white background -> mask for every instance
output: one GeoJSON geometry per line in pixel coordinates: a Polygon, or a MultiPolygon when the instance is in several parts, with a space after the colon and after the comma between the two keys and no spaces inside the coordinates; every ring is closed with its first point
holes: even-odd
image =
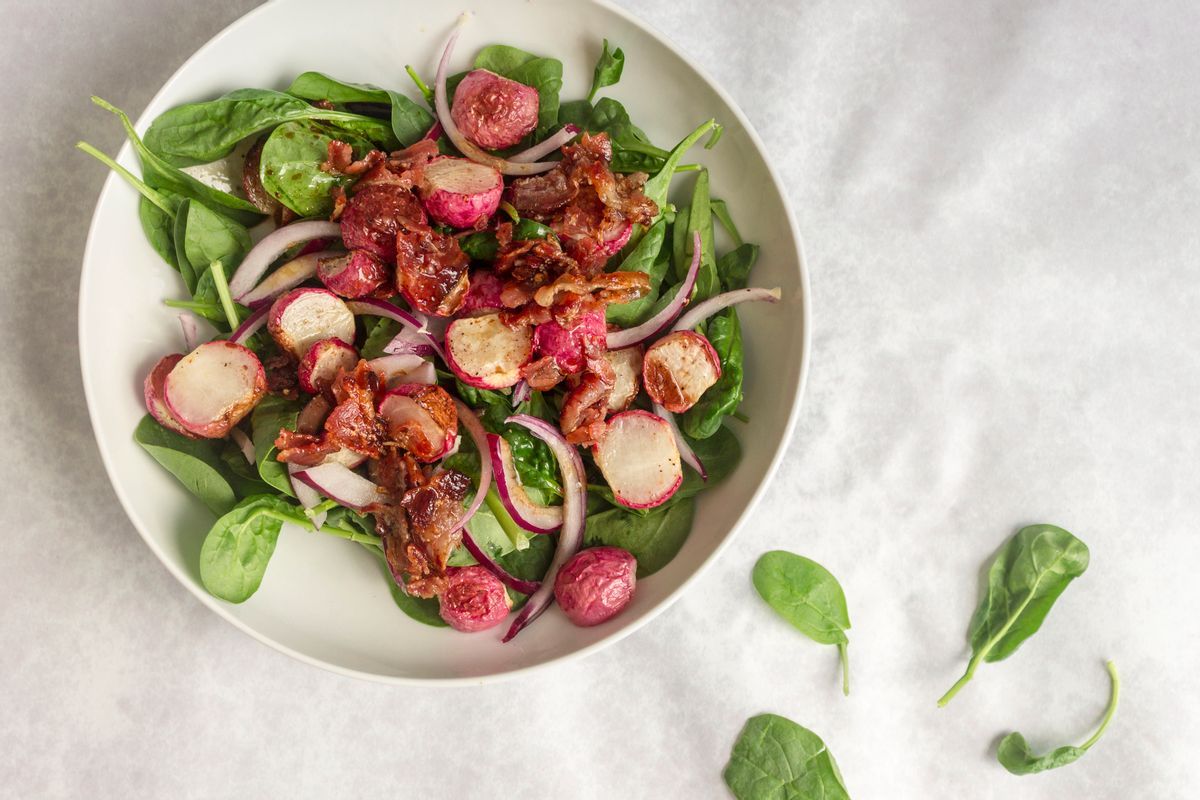
{"type": "MultiPolygon", "coordinates": [[[[1200,691],[1197,687],[1200,538],[1200,51],[1200,9],[1192,2],[748,2],[621,2],[679,43],[746,109],[785,179],[808,247],[816,331],[808,394],[780,475],[733,547],[681,601],[651,625],[601,654],[512,683],[450,691],[385,687],[326,674],[263,647],[208,612],[163,570],[126,520],[102,472],[80,393],[74,311],[83,238],[104,170],[69,148],[82,137],[113,153],[120,133],[88,110],[92,92],[136,113],[189,53],[254,4],[247,2],[5,2],[0,91],[3,345],[0,349],[5,529],[0,535],[0,796],[543,798],[724,797],[720,773],[743,720],[764,710],[783,714],[819,732],[839,760],[853,798],[1189,798],[1200,792],[1200,691]],[[1063,595],[1041,631],[1008,661],[987,666],[946,710],[933,703],[966,666],[966,625],[980,592],[979,573],[1007,535],[1035,520],[1060,523],[1091,545],[1092,568],[1063,595]],[[850,602],[853,695],[839,695],[836,653],[799,637],[758,602],[747,578],[757,554],[781,546],[818,559],[841,578],[850,602]],[[1125,680],[1121,707],[1108,734],[1080,763],[1053,773],[1016,779],[994,763],[994,745],[1007,730],[1022,729],[1036,749],[1084,740],[1108,698],[1103,659],[1115,659],[1125,680]]],[[[340,47],[371,30],[347,4],[330,5],[340,47]]]]}

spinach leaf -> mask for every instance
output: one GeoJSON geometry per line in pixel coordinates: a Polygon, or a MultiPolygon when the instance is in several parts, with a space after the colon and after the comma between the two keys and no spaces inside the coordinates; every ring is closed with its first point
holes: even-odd
{"type": "Polygon", "coordinates": [[[644,187],[644,195],[656,203],[661,213],[666,205],[669,185],[683,155],[703,137],[710,130],[721,130],[713,118],[703,123],[680,142],[669,154],[659,171],[648,180],[644,187]]]}
{"type": "Polygon", "coordinates": [[[705,391],[695,405],[679,417],[681,429],[692,439],[705,439],[714,434],[720,427],[725,417],[736,413],[743,399],[744,353],[739,321],[736,308],[730,307],[711,317],[707,323],[706,336],[717,353],[721,366],[721,375],[715,384],[705,391]]]}
{"type": "Polygon", "coordinates": [[[374,118],[333,110],[321,109],[291,95],[266,89],[240,89],[211,101],[181,105],[156,118],[147,131],[145,142],[147,147],[170,163],[179,166],[212,162],[229,154],[240,141],[281,124],[303,120],[325,120],[387,149],[394,149],[399,143],[390,125],[374,118]]]}
{"type": "Polygon", "coordinates": [[[540,57],[507,45],[492,45],[482,49],[476,56],[474,68],[485,69],[536,89],[539,95],[539,119],[535,134],[536,139],[542,139],[557,123],[559,111],[559,96],[562,85],[562,62],[556,59],[540,57]]]}
{"type": "Polygon", "coordinates": [[[712,213],[722,225],[733,240],[735,248],[743,246],[743,240],[732,218],[731,214],[725,201],[721,199],[714,198],[711,202],[712,213]]]}
{"type": "Polygon", "coordinates": [[[237,497],[234,489],[223,473],[223,464],[215,441],[206,439],[197,440],[191,439],[164,427],[147,414],[134,429],[134,440],[162,466],[179,480],[187,490],[197,497],[211,510],[218,515],[226,513],[237,503],[237,497]]]}
{"type": "Polygon", "coordinates": [[[717,261],[717,272],[726,291],[747,287],[749,273],[757,261],[759,248],[757,244],[743,243],[733,250],[726,253],[717,261]]]}
{"type": "Polygon", "coordinates": [[[188,198],[183,198],[177,207],[172,229],[171,235],[175,258],[175,265],[184,281],[188,293],[194,295],[197,285],[198,278],[196,269],[186,255],[186,233],[188,209],[192,201],[188,198]]]}
{"type": "Polygon", "coordinates": [[[224,474],[239,499],[252,495],[270,493],[273,489],[262,480],[257,470],[257,465],[248,462],[239,446],[231,440],[226,439],[220,449],[220,459],[222,463],[224,474]]]}
{"type": "Polygon", "coordinates": [[[1011,773],[1017,775],[1028,775],[1067,765],[1077,760],[1093,746],[1101,737],[1114,716],[1118,704],[1120,689],[1120,680],[1115,664],[1109,660],[1105,665],[1110,677],[1111,687],[1109,703],[1099,727],[1087,741],[1078,746],[1065,746],[1057,748],[1051,752],[1040,756],[1034,754],[1020,732],[1012,732],[1003,738],[998,748],[997,757],[1000,763],[1011,773]]]}
{"type": "Polygon", "coordinates": [[[218,519],[205,538],[200,554],[200,574],[202,583],[212,595],[232,603],[241,603],[253,595],[260,585],[284,522],[306,525],[308,520],[299,508],[278,495],[261,494],[248,497],[218,519]]]}
{"type": "Polygon", "coordinates": [[[383,349],[400,331],[402,326],[399,322],[383,317],[372,318],[366,317],[364,323],[367,329],[367,335],[361,350],[361,357],[369,360],[386,355],[383,349]]]}
{"type": "Polygon", "coordinates": [[[813,732],[783,717],[772,714],[762,714],[749,719],[735,743],[723,777],[733,795],[740,800],[849,800],[849,795],[835,760],[823,741],[813,732]]]}
{"type": "Polygon", "coordinates": [[[501,435],[509,443],[515,468],[524,487],[547,491],[556,496],[561,496],[558,465],[546,444],[522,427],[504,423],[508,416],[516,414],[530,414],[549,421],[553,416],[542,392],[531,391],[530,399],[516,408],[512,407],[511,396],[492,390],[479,389],[465,385],[456,379],[454,393],[468,406],[480,411],[481,424],[487,431],[501,435]]]}
{"type": "MultiPolygon", "coordinates": [[[[494,260],[499,248],[499,244],[494,231],[478,231],[461,238],[459,242],[461,248],[472,260],[489,261],[494,260]]],[[[524,241],[547,238],[555,234],[552,229],[535,220],[522,218],[513,225],[512,236],[514,241],[524,241]]]]}
{"type": "Polygon", "coordinates": [[[328,144],[335,139],[345,141],[353,147],[355,157],[361,157],[372,148],[368,142],[310,121],[284,123],[273,131],[264,145],[260,157],[260,176],[264,189],[283,204],[303,217],[328,217],[334,207],[330,192],[334,186],[348,186],[353,180],[353,176],[339,175],[321,170],[320,166],[328,157],[328,144]]]}
{"type": "Polygon", "coordinates": [[[693,233],[699,233],[701,242],[701,256],[695,285],[690,302],[698,302],[718,294],[721,289],[714,252],[713,219],[710,207],[709,174],[707,169],[699,171],[693,192],[691,203],[687,210],[686,218],[681,221],[677,212],[675,231],[675,242],[677,253],[680,257],[675,264],[675,279],[681,281],[685,278],[692,260],[693,233]],[[682,250],[677,249],[682,243],[682,250]]]}
{"type": "Polygon", "coordinates": [[[246,228],[234,220],[210,210],[201,202],[185,198],[178,208],[174,233],[175,243],[180,272],[193,298],[201,302],[218,297],[210,275],[201,287],[201,281],[214,262],[221,264],[226,273],[231,273],[251,247],[251,238],[246,228]]]}
{"type": "Polygon", "coordinates": [[[608,40],[604,38],[602,53],[594,69],[591,88],[587,98],[589,102],[593,100],[597,92],[602,88],[617,84],[621,77],[625,60],[624,52],[619,47],[610,52],[608,40]]]}
{"type": "Polygon", "coordinates": [[[778,550],[765,553],[757,560],[752,573],[752,581],[762,599],[803,634],[821,644],[833,644],[837,646],[842,665],[844,694],[849,695],[848,639],[845,633],[851,626],[843,590],[836,578],[821,565],[807,558],[785,551],[778,550]]]}
{"type": "Polygon", "coordinates": [[[613,153],[611,170],[624,173],[642,171],[649,173],[657,172],[663,165],[670,153],[653,145],[645,133],[631,122],[629,115],[621,103],[610,98],[603,98],[593,107],[588,100],[573,101],[562,105],[559,112],[559,123],[564,125],[570,123],[590,133],[604,132],[609,135],[613,153]]]}
{"type": "Polygon", "coordinates": [[[449,627],[440,615],[440,604],[437,598],[422,598],[411,596],[402,588],[398,585],[385,564],[384,574],[387,581],[394,603],[408,616],[418,622],[433,627],[449,627]]]}
{"type": "Polygon", "coordinates": [[[1054,603],[1073,579],[1083,574],[1088,566],[1089,550],[1083,542],[1062,528],[1047,524],[1038,524],[1023,528],[1007,542],[989,568],[987,593],[972,618],[969,635],[973,653],[965,673],[937,703],[943,708],[972,677],[981,662],[995,662],[1007,658],[1029,637],[1037,631],[1054,603]]]}
{"type": "Polygon", "coordinates": [[[730,475],[741,459],[742,452],[738,438],[726,427],[720,426],[712,436],[701,440],[687,439],[688,443],[704,465],[708,475],[707,481],[702,480],[698,474],[689,468],[684,471],[683,481],[674,498],[681,499],[694,496],[703,490],[718,484],[730,475]]]}
{"type": "Polygon", "coordinates": [[[635,514],[619,507],[589,516],[586,521],[585,544],[589,546],[608,545],[624,548],[637,558],[637,578],[643,578],[654,573],[670,562],[679,551],[690,533],[695,507],[694,499],[686,498],[651,510],[645,514],[635,514]]]}
{"type": "Polygon", "coordinates": [[[285,464],[277,461],[275,457],[276,449],[274,443],[282,428],[295,429],[297,419],[301,406],[298,401],[275,395],[268,395],[255,408],[251,415],[252,438],[255,448],[256,460],[259,473],[263,481],[288,496],[294,496],[285,464]]]}
{"type": "Polygon", "coordinates": [[[158,190],[166,189],[177,195],[198,200],[207,204],[243,224],[254,224],[263,218],[262,212],[246,200],[210,187],[172,165],[148,148],[138,136],[131,122],[125,113],[98,97],[92,96],[94,103],[118,116],[130,142],[142,165],[145,183],[158,190]]]}
{"type": "Polygon", "coordinates": [[[627,303],[607,305],[606,322],[625,328],[636,326],[649,318],[650,312],[659,298],[662,285],[669,262],[665,258],[661,258],[666,232],[666,219],[659,218],[647,231],[618,267],[618,271],[628,272],[637,271],[648,273],[652,290],[645,296],[627,303]]]}
{"type": "Polygon", "coordinates": [[[393,133],[401,145],[408,146],[421,139],[434,123],[431,114],[403,94],[369,85],[344,82],[318,72],[305,72],[296,78],[287,90],[289,94],[308,100],[328,100],[336,104],[361,103],[377,103],[390,105],[391,111],[391,125],[393,133]]]}

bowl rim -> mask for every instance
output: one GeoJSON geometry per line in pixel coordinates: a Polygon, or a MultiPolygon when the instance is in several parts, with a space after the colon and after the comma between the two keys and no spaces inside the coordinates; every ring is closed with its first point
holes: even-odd
{"type": "MultiPolygon", "coordinates": [[[[261,632],[229,612],[222,603],[191,581],[145,530],[134,513],[131,499],[117,477],[114,463],[99,434],[99,422],[91,393],[91,369],[83,357],[87,314],[83,287],[95,245],[99,206],[118,182],[118,176],[110,171],[102,185],[93,212],[82,257],[78,311],[78,341],[81,378],[92,431],[108,479],[126,515],[141,538],[171,575],[204,605],[228,623],[259,642],[298,661],[338,675],[384,684],[411,686],[476,686],[515,679],[567,662],[578,660],[616,643],[639,630],[673,605],[713,564],[731,544],[759,503],[778,471],[783,455],[795,432],[808,376],[812,336],[811,292],[804,243],[785,187],[757,132],[739,105],[711,75],[668,36],[609,0],[577,0],[603,8],[625,20],[685,62],[731,110],[765,165],[769,176],[782,204],[795,245],[798,262],[802,330],[799,374],[785,424],[767,469],[734,523],[711,552],[679,585],[637,620],[581,648],[529,665],[481,676],[427,678],[384,674],[346,667],[297,650],[261,632]]],[[[194,51],[171,75],[145,105],[151,109],[185,71],[212,46],[277,3],[265,3],[235,19],[194,51]]],[[[117,160],[128,160],[133,149],[127,140],[119,150],[117,160]]],[[[143,109],[134,126],[143,131],[147,111],[143,109]]]]}

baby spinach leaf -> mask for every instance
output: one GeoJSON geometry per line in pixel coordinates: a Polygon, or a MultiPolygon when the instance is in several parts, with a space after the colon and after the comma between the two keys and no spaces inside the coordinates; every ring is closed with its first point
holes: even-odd
{"type": "Polygon", "coordinates": [[[214,263],[220,263],[227,273],[231,273],[251,247],[251,238],[246,228],[237,222],[208,208],[199,201],[186,199],[181,203],[177,216],[175,230],[175,239],[181,274],[194,299],[201,300],[209,293],[199,296],[200,280],[214,263]]]}
{"type": "Polygon", "coordinates": [[[275,395],[268,395],[255,408],[251,415],[252,436],[259,474],[266,483],[288,496],[294,496],[285,464],[278,462],[275,457],[275,441],[283,427],[294,431],[301,406],[298,401],[275,395]]]}
{"type": "Polygon", "coordinates": [[[585,542],[587,546],[609,545],[623,548],[633,554],[637,560],[637,578],[643,578],[659,570],[672,560],[684,544],[690,531],[695,508],[694,498],[684,498],[641,514],[633,513],[625,509],[616,508],[589,516],[586,521],[585,542]]]}
{"type": "Polygon", "coordinates": [[[835,760],[823,741],[813,732],[783,717],[772,714],[762,714],[749,719],[735,743],[723,777],[733,795],[740,800],[849,800],[849,795],[835,760]]]}
{"type": "Polygon", "coordinates": [[[714,198],[711,202],[711,206],[712,212],[725,229],[734,242],[735,248],[742,246],[743,240],[732,218],[731,214],[725,201],[721,199],[714,198]]]}
{"type": "Polygon", "coordinates": [[[373,118],[335,110],[321,109],[291,95],[266,89],[239,89],[215,100],[179,106],[164,113],[151,124],[145,139],[146,146],[172,164],[179,166],[211,162],[228,155],[240,141],[281,124],[303,120],[325,120],[387,149],[393,149],[399,144],[389,124],[373,118]]]}
{"type": "Polygon", "coordinates": [[[602,88],[614,85],[619,82],[623,69],[625,58],[623,51],[618,47],[610,52],[608,39],[604,39],[602,53],[594,69],[591,88],[587,98],[589,102],[593,100],[597,92],[602,88]]]}
{"type": "Polygon", "coordinates": [[[197,271],[187,256],[185,247],[188,209],[192,201],[188,198],[183,198],[177,207],[171,234],[175,257],[176,267],[179,271],[189,294],[195,294],[198,278],[197,271]]]}
{"type": "Polygon", "coordinates": [[[247,461],[240,447],[231,440],[225,440],[220,450],[220,457],[226,477],[239,499],[256,494],[270,493],[273,489],[262,480],[257,470],[257,466],[247,461]]]}
{"type": "Polygon", "coordinates": [[[139,221],[146,239],[158,255],[172,267],[179,270],[180,266],[178,262],[173,235],[175,219],[146,198],[142,196],[139,200],[139,221]]]}
{"type": "MultiPolygon", "coordinates": [[[[494,260],[499,248],[499,244],[494,231],[477,231],[459,239],[461,249],[473,260],[486,261],[494,260]]],[[[544,239],[554,234],[553,230],[547,226],[532,219],[520,219],[513,225],[512,236],[514,241],[526,241],[536,239],[544,239]]]]}
{"type": "Polygon", "coordinates": [[[218,519],[205,538],[200,555],[200,574],[202,583],[212,595],[232,603],[241,603],[253,595],[260,585],[284,522],[306,525],[308,520],[299,508],[278,495],[261,494],[248,497],[218,519]]]}
{"type": "Polygon", "coordinates": [[[260,177],[265,190],[286,206],[303,217],[327,217],[334,207],[330,192],[334,186],[347,186],[354,179],[350,176],[333,174],[320,169],[320,165],[327,160],[329,143],[335,139],[345,141],[354,148],[355,157],[361,157],[372,148],[370,143],[309,121],[284,123],[275,129],[264,144],[260,159],[260,177]]]}
{"type": "Polygon", "coordinates": [[[844,593],[836,578],[821,565],[810,559],[785,551],[778,550],[765,553],[757,560],[752,573],[752,581],[762,599],[803,634],[821,644],[833,644],[837,646],[842,665],[844,694],[849,695],[848,639],[845,632],[851,627],[844,593]]]}
{"type": "Polygon", "coordinates": [[[609,135],[613,152],[612,171],[624,173],[642,171],[649,173],[657,172],[665,162],[668,152],[652,144],[644,132],[632,123],[627,112],[621,103],[610,98],[602,98],[594,107],[586,100],[573,101],[560,106],[559,124],[573,124],[590,133],[604,132],[609,135]]]}
{"type": "Polygon", "coordinates": [[[650,279],[651,289],[647,295],[631,302],[620,304],[611,304],[607,307],[606,316],[607,322],[625,328],[635,326],[649,318],[649,313],[660,295],[661,288],[668,264],[668,260],[658,258],[662,254],[666,231],[666,219],[659,219],[647,231],[618,267],[618,271],[627,272],[637,271],[647,273],[650,279]]]}
{"type": "Polygon", "coordinates": [[[717,270],[714,249],[713,220],[710,206],[709,183],[709,172],[705,169],[698,173],[685,224],[680,226],[677,216],[676,229],[687,226],[683,238],[683,260],[676,264],[676,279],[682,281],[685,277],[692,259],[693,234],[699,233],[701,242],[701,257],[691,302],[698,302],[720,293],[721,285],[717,270]]]}
{"type": "Polygon", "coordinates": [[[223,472],[223,464],[215,441],[206,439],[197,440],[189,438],[163,427],[150,416],[145,415],[134,430],[134,440],[162,466],[179,480],[187,490],[200,499],[210,510],[219,515],[229,511],[237,501],[236,493],[223,472]]]}
{"type": "Polygon", "coordinates": [[[363,103],[376,103],[389,105],[391,109],[391,125],[393,133],[401,145],[408,146],[422,138],[433,124],[433,119],[429,112],[399,92],[379,88],[372,85],[344,82],[318,72],[305,72],[296,78],[287,90],[289,94],[308,100],[327,100],[336,104],[363,103]]]}
{"type": "Polygon", "coordinates": [[[540,139],[557,124],[562,83],[562,62],[556,59],[540,57],[514,47],[503,45],[492,45],[482,49],[476,56],[474,68],[485,69],[536,89],[539,95],[539,114],[535,137],[540,139]]]}
{"type": "Polygon", "coordinates": [[[399,322],[383,317],[374,318],[366,317],[364,323],[367,327],[367,336],[360,352],[362,358],[370,360],[385,355],[383,348],[400,332],[402,326],[399,322]]]}
{"type": "Polygon", "coordinates": [[[1088,566],[1089,550],[1083,542],[1062,528],[1047,523],[1025,527],[1009,540],[989,568],[987,593],[972,618],[969,635],[972,655],[965,673],[938,702],[939,707],[945,706],[972,677],[980,663],[1000,661],[1008,657],[1028,638],[1038,630],[1054,603],[1073,579],[1083,574],[1088,566]]]}
{"type": "Polygon", "coordinates": [[[1003,738],[998,748],[997,757],[1000,763],[1011,773],[1017,775],[1033,774],[1067,765],[1079,759],[1100,739],[1114,716],[1119,699],[1120,685],[1119,675],[1113,661],[1107,661],[1106,667],[1110,677],[1111,687],[1109,703],[1099,727],[1087,741],[1078,746],[1064,746],[1040,756],[1034,754],[1021,733],[1013,731],[1003,738]]]}
{"type": "Polygon", "coordinates": [[[422,598],[411,596],[397,584],[390,572],[385,567],[383,571],[388,584],[394,603],[408,616],[418,622],[433,627],[449,627],[440,615],[440,604],[437,598],[422,598]]]}
{"type": "Polygon", "coordinates": [[[726,253],[717,261],[717,272],[726,291],[744,288],[747,286],[749,273],[757,261],[759,250],[758,244],[743,243],[733,250],[726,253]]]}
{"type": "Polygon", "coordinates": [[[697,456],[703,463],[708,474],[707,481],[702,480],[698,474],[689,468],[684,471],[683,481],[675,496],[680,499],[693,496],[703,490],[719,484],[729,476],[740,461],[742,454],[740,443],[736,437],[727,427],[721,426],[710,437],[700,440],[688,438],[688,442],[697,456]]]}
{"type": "Polygon", "coordinates": [[[658,205],[660,213],[666,204],[670,182],[683,155],[707,133],[720,127],[713,118],[703,123],[683,139],[669,154],[660,170],[647,181],[644,187],[644,194],[658,205]]]}
{"type": "Polygon", "coordinates": [[[736,413],[743,399],[744,352],[737,309],[730,307],[711,317],[706,324],[706,336],[717,353],[721,366],[721,375],[717,382],[703,393],[698,402],[680,417],[681,429],[692,439],[704,439],[714,434],[720,428],[725,417],[736,413]]]}

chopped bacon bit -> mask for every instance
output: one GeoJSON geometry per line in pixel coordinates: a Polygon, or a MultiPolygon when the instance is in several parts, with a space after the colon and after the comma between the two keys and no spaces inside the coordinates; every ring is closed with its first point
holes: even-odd
{"type": "Polygon", "coordinates": [[[379,377],[365,362],[361,359],[353,371],[340,370],[333,384],[333,394],[337,403],[325,419],[321,437],[297,433],[283,429],[276,441],[278,461],[312,466],[319,463],[329,454],[343,448],[374,458],[379,458],[384,437],[383,428],[375,413],[375,394],[379,387],[379,377]]]}
{"type": "Polygon", "coordinates": [[[551,356],[545,356],[528,364],[521,369],[521,374],[531,388],[537,391],[547,391],[555,387],[565,377],[565,373],[561,370],[556,359],[551,356]]]}
{"type": "Polygon", "coordinates": [[[299,397],[298,366],[297,362],[290,352],[278,351],[272,355],[266,358],[263,364],[267,383],[267,389],[268,393],[293,399],[299,397]]]}
{"type": "Polygon", "coordinates": [[[407,148],[389,154],[387,164],[388,168],[396,173],[400,173],[422,167],[441,155],[436,141],[429,139],[422,139],[407,148]]]}
{"type": "Polygon", "coordinates": [[[371,150],[361,160],[354,160],[352,145],[336,139],[330,141],[327,146],[328,159],[319,166],[320,170],[336,175],[348,175],[352,176],[364,173],[382,164],[387,158],[383,152],[376,150],[371,150]]]}
{"type": "Polygon", "coordinates": [[[538,305],[549,307],[554,305],[564,293],[580,296],[594,294],[596,300],[603,304],[612,303],[624,303],[644,297],[650,290],[649,276],[643,272],[613,272],[600,274],[588,280],[577,275],[563,275],[553,283],[537,290],[534,294],[534,299],[538,305]]]}
{"type": "Polygon", "coordinates": [[[455,470],[439,471],[424,485],[411,488],[404,493],[400,504],[407,511],[410,540],[406,553],[409,557],[406,572],[410,576],[406,588],[409,594],[420,597],[431,597],[439,594],[446,589],[446,565],[451,552],[461,543],[462,531],[458,524],[461,519],[463,502],[471,486],[471,481],[466,475],[455,470]]]}
{"type": "Polygon", "coordinates": [[[471,261],[462,250],[456,238],[436,231],[427,225],[401,226],[397,233],[395,245],[396,261],[396,285],[415,310],[438,316],[450,316],[463,304],[469,287],[468,270],[471,261]]]}
{"type": "Polygon", "coordinates": [[[573,444],[593,444],[603,431],[604,420],[613,386],[611,381],[606,382],[600,375],[589,373],[583,376],[578,385],[567,394],[564,400],[560,420],[560,427],[569,442],[573,444]]]}
{"type": "Polygon", "coordinates": [[[330,100],[322,98],[311,102],[311,106],[325,110],[336,110],[334,105],[330,100]]]}
{"type": "Polygon", "coordinates": [[[330,221],[339,221],[344,211],[348,201],[347,196],[343,187],[339,185],[335,185],[331,189],[330,195],[333,201],[333,209],[330,216],[330,221]]]}

